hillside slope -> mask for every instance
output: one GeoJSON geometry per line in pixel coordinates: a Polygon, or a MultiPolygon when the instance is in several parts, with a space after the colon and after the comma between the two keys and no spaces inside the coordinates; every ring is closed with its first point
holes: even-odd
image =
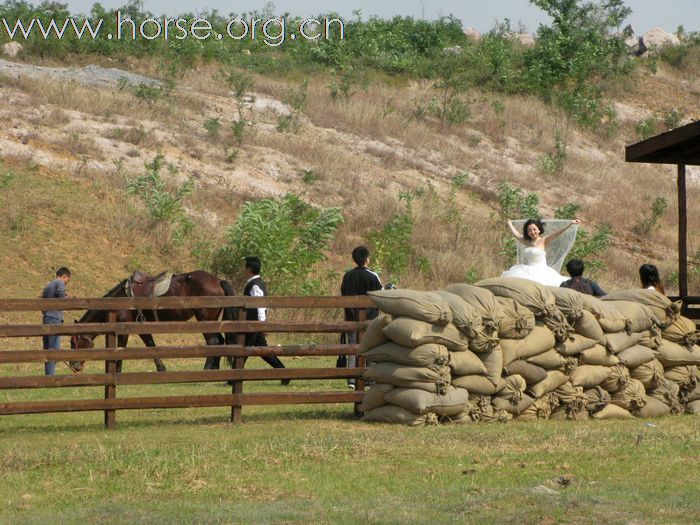
{"type": "MultiPolygon", "coordinates": [[[[185,76],[170,97],[151,100],[136,95],[122,83],[80,84],[40,75],[32,77],[14,72],[0,77],[0,107],[5,125],[0,135],[4,171],[15,175],[1,191],[4,201],[3,268],[0,279],[4,297],[34,297],[55,266],[64,264],[76,269],[75,290],[80,296],[99,295],[135,267],[154,272],[167,268],[184,271],[202,263],[195,248],[205,241],[215,246],[245,200],[294,193],[319,206],[341,206],[346,220],[319,275],[348,267],[351,248],[367,240],[368,231],[382,227],[401,206],[398,194],[412,189],[439,197],[417,199],[412,240],[417,253],[430,267],[403,277],[402,286],[418,288],[440,286],[448,282],[496,275],[511,263],[499,251],[505,227],[498,215],[498,188],[502,181],[539,195],[542,215],[550,216],[565,203],[578,203],[585,227],[591,231],[607,223],[615,233],[611,247],[600,257],[607,267],[596,276],[607,289],[636,286],[636,269],[641,262],[655,262],[667,276],[676,269],[676,211],[675,168],[624,164],[624,144],[638,141],[634,126],[651,114],[664,115],[677,108],[690,117],[700,101],[700,81],[696,75],[682,74],[661,67],[655,76],[642,69],[614,92],[619,129],[611,138],[565,126],[563,117],[535,97],[508,97],[471,92],[468,124],[441,129],[439,123],[415,110],[435,94],[428,83],[377,80],[345,101],[332,101],[323,75],[309,79],[307,100],[297,133],[278,132],[279,115],[290,114],[288,80],[255,77],[254,134],[245,140],[233,162],[229,157],[231,140],[227,125],[236,115],[235,101],[212,65],[200,65],[185,76]],[[124,177],[138,175],[158,153],[177,169],[176,181],[192,176],[197,188],[186,206],[196,223],[195,238],[180,250],[164,244],[134,203],[124,195],[124,177]],[[544,174],[540,167],[543,158],[554,151],[556,132],[568,130],[567,159],[563,176],[544,174]],[[632,231],[660,196],[670,204],[657,229],[647,236],[632,231]],[[446,216],[443,209],[455,176],[466,181],[451,200],[456,215],[446,216]],[[204,128],[212,118],[221,122],[221,132],[216,138],[204,128]]],[[[690,254],[699,248],[700,217],[694,204],[700,192],[698,172],[691,170],[689,186],[690,254]]],[[[133,72],[153,74],[153,64],[131,61],[133,72]]],[[[331,278],[325,282],[330,294],[338,286],[331,278]]]]}

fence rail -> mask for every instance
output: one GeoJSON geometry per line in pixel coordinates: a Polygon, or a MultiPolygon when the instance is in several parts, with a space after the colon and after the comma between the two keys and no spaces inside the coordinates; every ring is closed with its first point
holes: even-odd
{"type": "Polygon", "coordinates": [[[103,310],[109,312],[108,323],[80,323],[60,325],[47,325],[12,323],[0,325],[0,337],[8,339],[49,335],[105,335],[105,348],[73,350],[52,350],[14,349],[0,352],[0,390],[50,389],[52,393],[68,387],[104,387],[104,399],[21,401],[0,403],[0,415],[64,412],[103,411],[106,428],[116,428],[116,410],[199,407],[230,407],[232,422],[241,422],[243,406],[256,405],[335,403],[354,403],[356,410],[364,395],[364,360],[360,355],[354,368],[313,368],[245,369],[246,359],[253,356],[306,357],[357,355],[359,344],[304,344],[258,347],[244,346],[245,334],[255,332],[282,334],[297,334],[358,332],[358,342],[366,325],[364,309],[373,306],[368,297],[236,297],[158,298],[16,299],[0,300],[0,312],[39,312],[49,310],[103,310]],[[237,309],[238,321],[116,323],[116,311],[125,309],[162,310],[181,308],[217,308],[230,307],[237,309]],[[360,322],[326,321],[253,322],[245,320],[246,309],[259,307],[289,309],[320,309],[360,308],[360,322]],[[236,333],[236,344],[139,347],[117,347],[117,336],[145,334],[189,334],[193,333],[236,333]],[[153,359],[195,359],[215,356],[228,357],[234,363],[231,370],[193,370],[158,372],[117,372],[117,361],[153,359]],[[117,386],[132,386],[217,382],[232,382],[232,394],[117,398],[117,386]],[[352,379],[356,379],[357,389],[353,392],[323,391],[315,392],[243,393],[244,383],[251,381],[352,379]],[[43,361],[105,361],[105,373],[50,376],[7,376],[2,373],[2,365],[45,362],[43,361]]]}

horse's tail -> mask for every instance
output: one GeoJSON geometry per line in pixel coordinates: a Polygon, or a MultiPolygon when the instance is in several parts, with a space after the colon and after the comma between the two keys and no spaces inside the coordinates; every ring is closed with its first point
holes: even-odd
{"type": "MultiPolygon", "coordinates": [[[[225,307],[223,313],[223,320],[231,321],[236,319],[235,315],[237,310],[233,307],[225,307]]],[[[227,281],[223,280],[221,282],[221,286],[224,291],[224,296],[234,296],[235,294],[233,287],[227,281]]],[[[235,343],[237,334],[228,332],[224,334],[225,340],[225,345],[230,345],[235,343]]]]}

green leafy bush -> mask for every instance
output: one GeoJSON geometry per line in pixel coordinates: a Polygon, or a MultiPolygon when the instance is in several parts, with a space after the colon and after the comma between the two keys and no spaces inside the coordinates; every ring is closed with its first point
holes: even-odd
{"type": "MultiPolygon", "coordinates": [[[[188,179],[173,190],[168,188],[168,184],[161,175],[161,171],[164,165],[164,159],[163,155],[157,155],[152,162],[145,164],[146,172],[145,174],[135,178],[126,177],[126,192],[128,196],[136,196],[144,205],[149,217],[154,224],[160,223],[169,225],[172,229],[172,241],[174,245],[181,245],[194,226],[193,222],[186,212],[183,203],[186,197],[190,195],[195,187],[193,179],[188,179]]],[[[177,171],[174,166],[168,165],[170,175],[175,175],[177,171]]]]}
{"type": "Polygon", "coordinates": [[[261,259],[265,276],[271,292],[278,295],[318,294],[322,291],[320,282],[309,278],[316,264],[326,259],[324,252],[329,246],[339,225],[344,221],[340,208],[319,209],[312,206],[294,194],[288,194],[282,198],[268,199],[247,202],[243,207],[235,224],[227,228],[225,243],[213,254],[212,269],[232,279],[241,274],[245,256],[255,255],[261,259]]]}

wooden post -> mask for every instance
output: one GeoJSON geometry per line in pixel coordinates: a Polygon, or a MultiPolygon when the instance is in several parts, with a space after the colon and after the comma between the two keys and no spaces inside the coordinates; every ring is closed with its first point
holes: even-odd
{"type": "MultiPolygon", "coordinates": [[[[242,405],[234,404],[231,408],[231,422],[235,424],[242,422],[242,405]]],[[[237,370],[245,367],[246,357],[235,357],[234,359],[233,368],[237,370]]],[[[243,393],[243,381],[234,381],[232,391],[234,395],[243,393]]],[[[246,333],[239,333],[237,337],[237,344],[241,346],[245,346],[246,333]]],[[[238,319],[241,321],[246,321],[246,308],[238,308],[238,319]]]]}
{"type": "Polygon", "coordinates": [[[679,293],[681,300],[685,301],[688,295],[688,274],[687,267],[688,263],[687,256],[687,207],[686,184],[686,166],[683,164],[678,164],[677,184],[678,188],[678,238],[679,260],[679,293]]]}
{"type": "MultiPolygon", "coordinates": [[[[363,377],[358,377],[355,382],[356,386],[356,391],[364,391],[365,387],[365,381],[363,377]]],[[[364,368],[366,364],[366,360],[364,356],[356,355],[356,368],[364,368]]],[[[367,320],[367,310],[363,308],[358,310],[358,321],[363,322],[367,320]]],[[[357,345],[360,343],[364,335],[365,330],[357,331],[356,338],[357,345]]],[[[359,409],[360,402],[354,404],[354,414],[359,417],[362,413],[359,409]]]]}
{"type": "MultiPolygon", "coordinates": [[[[116,398],[116,383],[114,380],[114,375],[117,370],[117,362],[113,360],[111,361],[105,361],[105,374],[111,377],[112,383],[105,386],[105,400],[114,399],[116,398]]],[[[104,412],[104,421],[105,425],[108,430],[114,430],[116,427],[116,411],[112,409],[106,409],[104,412]]],[[[117,348],[117,338],[115,333],[107,333],[105,336],[105,348],[117,348]]],[[[114,323],[117,321],[117,315],[115,311],[110,311],[108,314],[108,323],[114,323]]]]}

